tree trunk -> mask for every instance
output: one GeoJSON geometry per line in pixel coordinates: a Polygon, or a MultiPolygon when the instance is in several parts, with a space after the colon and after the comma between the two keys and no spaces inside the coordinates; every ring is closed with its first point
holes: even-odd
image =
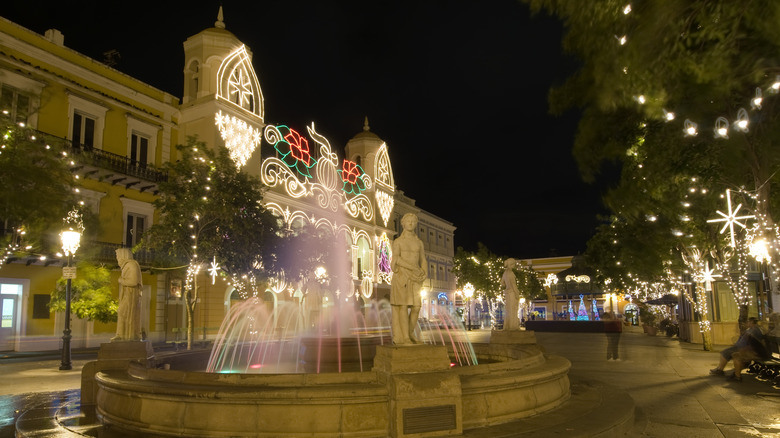
{"type": "Polygon", "coordinates": [[[707,292],[702,284],[695,284],[695,292],[697,297],[696,312],[699,318],[699,327],[702,334],[703,345],[704,351],[711,351],[713,347],[712,338],[712,333],[710,321],[708,319],[708,311],[706,306],[707,300],[707,292]]]}
{"type": "Polygon", "coordinates": [[[190,302],[188,302],[187,309],[187,350],[191,350],[194,337],[194,314],[198,299],[198,279],[196,274],[193,278],[193,284],[191,296],[192,298],[190,302]]]}
{"type": "Polygon", "coordinates": [[[739,307],[739,315],[738,319],[739,327],[740,334],[744,333],[747,327],[748,311],[748,304],[740,304],[739,307]]]}
{"type": "Polygon", "coordinates": [[[712,351],[713,346],[712,337],[712,333],[710,324],[703,324],[707,322],[702,320],[699,324],[702,335],[703,343],[703,349],[706,351],[712,351]]]}
{"type": "Polygon", "coordinates": [[[192,341],[194,333],[193,321],[194,319],[193,314],[194,316],[194,300],[188,300],[186,307],[187,312],[187,327],[186,331],[187,341],[187,350],[192,350],[192,341]]]}

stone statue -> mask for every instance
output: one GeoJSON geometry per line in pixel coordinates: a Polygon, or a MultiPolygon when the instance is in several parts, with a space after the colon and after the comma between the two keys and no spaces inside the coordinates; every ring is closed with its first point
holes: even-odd
{"type": "Polygon", "coordinates": [[[314,274],[310,274],[307,279],[306,286],[306,292],[303,303],[304,307],[304,317],[306,327],[310,329],[318,326],[320,319],[320,315],[322,307],[322,289],[314,274]]]}
{"type": "Polygon", "coordinates": [[[393,341],[396,345],[415,343],[421,343],[414,333],[421,306],[421,299],[420,294],[422,283],[427,277],[427,263],[423,243],[416,235],[417,216],[411,213],[406,213],[402,218],[401,222],[403,230],[400,236],[393,241],[391,267],[393,272],[390,301],[392,308],[392,320],[391,325],[393,341]]]}
{"type": "Polygon", "coordinates": [[[116,255],[120,268],[121,272],[119,280],[119,297],[117,329],[116,334],[111,340],[111,342],[122,341],[134,341],[141,340],[141,314],[142,276],[139,264],[133,258],[132,251],[128,248],[120,248],[116,250],[116,255]]]}
{"type": "Polygon", "coordinates": [[[512,258],[508,258],[504,263],[505,269],[501,280],[501,284],[504,289],[505,312],[504,317],[503,330],[519,330],[518,312],[519,304],[519,291],[517,287],[516,277],[512,269],[516,266],[516,261],[512,258]]]}

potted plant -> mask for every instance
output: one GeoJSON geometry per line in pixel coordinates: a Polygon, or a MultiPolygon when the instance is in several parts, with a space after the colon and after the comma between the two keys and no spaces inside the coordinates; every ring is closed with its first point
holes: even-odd
{"type": "Polygon", "coordinates": [[[657,325],[657,315],[653,312],[646,306],[640,306],[639,310],[640,312],[640,320],[642,323],[644,332],[651,336],[657,335],[658,328],[657,325]]]}

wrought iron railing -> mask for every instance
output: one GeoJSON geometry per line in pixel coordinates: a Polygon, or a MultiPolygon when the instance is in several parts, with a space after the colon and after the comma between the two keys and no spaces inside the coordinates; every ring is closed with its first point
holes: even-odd
{"type": "MultiPolygon", "coordinates": [[[[90,241],[84,246],[88,246],[89,255],[86,257],[91,261],[95,263],[116,264],[117,262],[115,250],[123,247],[125,245],[113,243],[97,241],[90,241]]],[[[145,266],[151,265],[155,254],[151,250],[142,249],[133,254],[134,258],[140,265],[145,266]]]]}
{"type": "Polygon", "coordinates": [[[167,181],[168,177],[168,172],[151,165],[133,160],[127,157],[91,147],[75,144],[70,140],[30,128],[26,128],[31,134],[35,136],[35,140],[45,144],[53,144],[61,147],[75,158],[75,161],[83,165],[89,165],[103,169],[114,171],[129,176],[156,183],[167,181]]]}

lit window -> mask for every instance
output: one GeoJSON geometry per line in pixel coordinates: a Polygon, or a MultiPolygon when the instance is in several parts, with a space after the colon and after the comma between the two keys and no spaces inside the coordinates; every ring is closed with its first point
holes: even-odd
{"type": "Polygon", "coordinates": [[[16,123],[27,123],[30,110],[30,104],[31,100],[29,96],[12,87],[4,84],[0,90],[0,112],[4,117],[8,117],[16,123]]]}

